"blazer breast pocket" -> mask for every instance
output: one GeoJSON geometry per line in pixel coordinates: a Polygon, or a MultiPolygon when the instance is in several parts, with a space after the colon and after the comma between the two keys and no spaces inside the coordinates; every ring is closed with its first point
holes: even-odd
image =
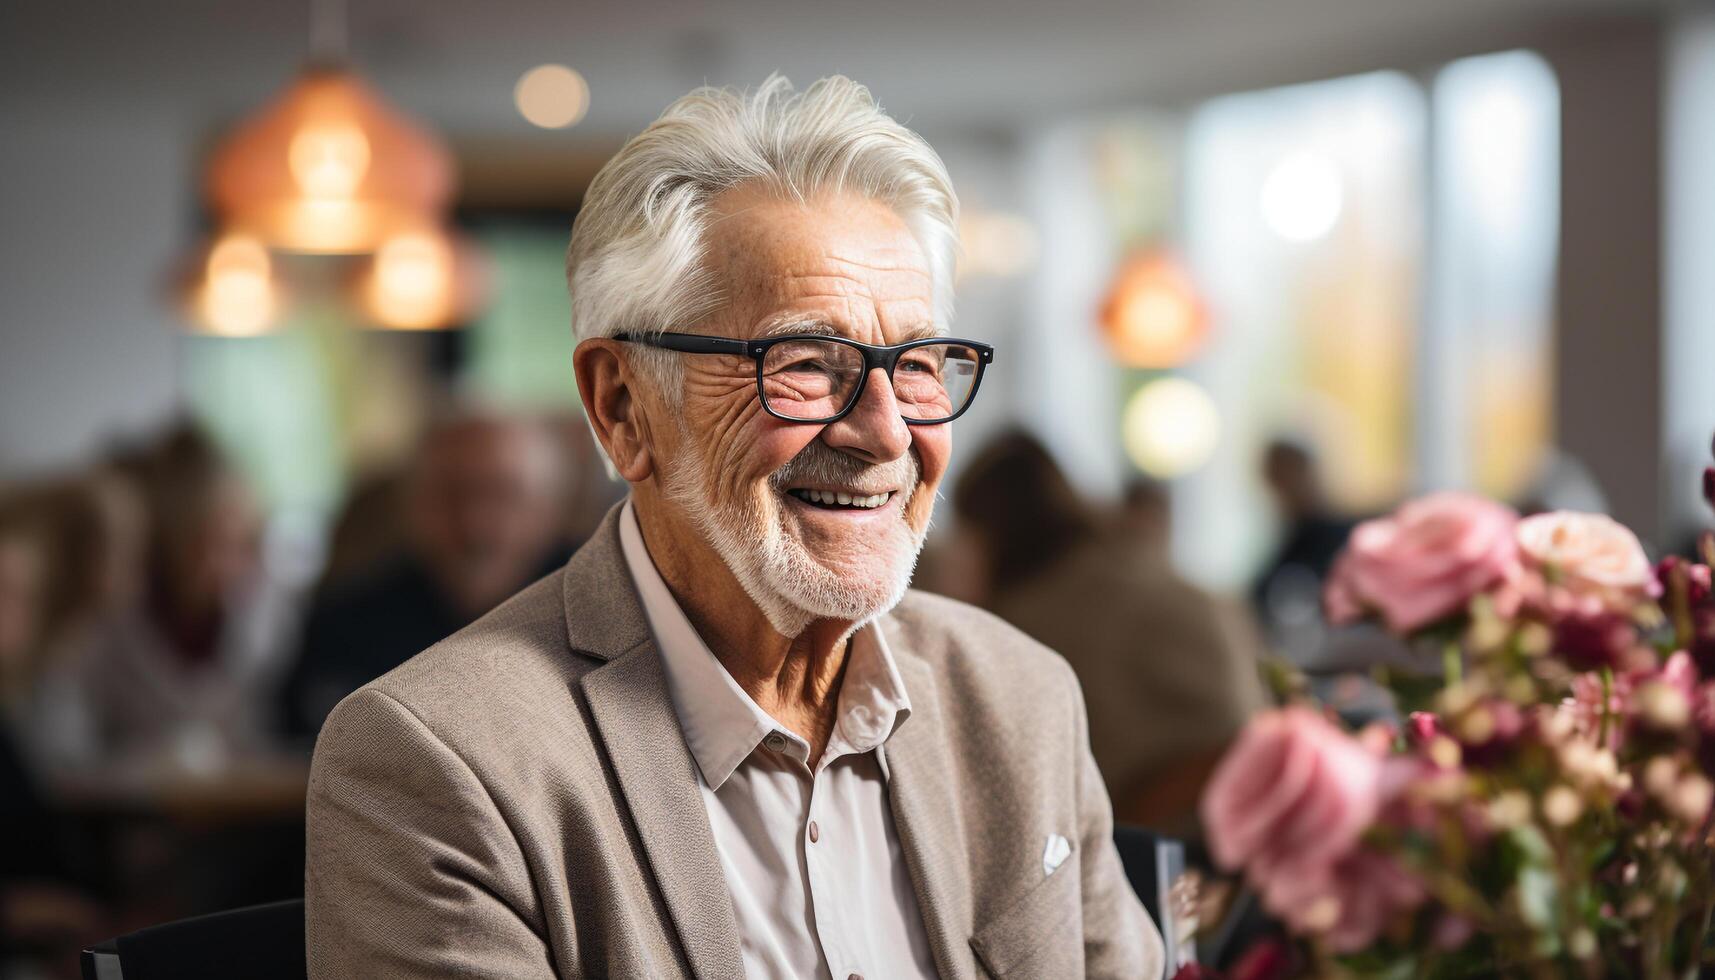
{"type": "Polygon", "coordinates": [[[979,927],[969,941],[985,969],[994,977],[1071,978],[1083,976],[1083,951],[1082,906],[1078,861],[1067,860],[1019,899],[979,927]]]}

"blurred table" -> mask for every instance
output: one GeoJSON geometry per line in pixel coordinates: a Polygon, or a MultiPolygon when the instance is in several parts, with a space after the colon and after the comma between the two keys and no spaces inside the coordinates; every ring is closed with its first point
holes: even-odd
{"type": "Polygon", "coordinates": [[[309,771],[309,761],[297,755],[267,755],[238,757],[211,768],[191,769],[169,764],[121,766],[69,774],[55,780],[51,790],[60,807],[80,813],[130,813],[164,818],[177,823],[205,826],[302,816],[309,771]]]}

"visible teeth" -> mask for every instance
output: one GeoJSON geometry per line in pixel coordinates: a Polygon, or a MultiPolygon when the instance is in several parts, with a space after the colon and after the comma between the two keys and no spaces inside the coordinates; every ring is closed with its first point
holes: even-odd
{"type": "Polygon", "coordinates": [[[790,492],[796,496],[807,501],[828,506],[843,506],[867,509],[872,509],[884,505],[890,498],[891,494],[887,492],[871,495],[855,495],[847,493],[809,489],[795,489],[790,492]]]}

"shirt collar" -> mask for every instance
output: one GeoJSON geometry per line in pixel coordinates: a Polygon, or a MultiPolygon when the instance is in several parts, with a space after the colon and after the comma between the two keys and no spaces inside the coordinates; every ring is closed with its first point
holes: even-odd
{"type": "MultiPolygon", "coordinates": [[[[808,745],[762,710],[737,683],[707,647],[674,598],[649,555],[630,500],[622,506],[619,529],[622,551],[662,657],[669,691],[689,749],[707,785],[717,790],[766,737],[779,732],[802,762],[808,745]]],[[[880,629],[872,622],[858,629],[851,638],[836,714],[836,724],[821,765],[841,755],[866,752],[883,744],[910,713],[910,705],[893,656],[880,629]]]]}

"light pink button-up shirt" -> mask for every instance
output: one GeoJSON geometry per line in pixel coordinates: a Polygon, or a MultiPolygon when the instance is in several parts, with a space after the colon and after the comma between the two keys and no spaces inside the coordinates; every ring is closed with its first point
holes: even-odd
{"type": "Polygon", "coordinates": [[[664,661],[669,690],[688,746],[701,774],[701,790],[736,915],[746,973],[750,978],[928,978],[936,975],[926,933],[889,808],[884,743],[911,708],[886,640],[872,624],[851,636],[832,737],[813,771],[808,764],[808,744],[762,711],[707,648],[678,605],[650,559],[629,501],[620,519],[621,546],[664,661]]]}

